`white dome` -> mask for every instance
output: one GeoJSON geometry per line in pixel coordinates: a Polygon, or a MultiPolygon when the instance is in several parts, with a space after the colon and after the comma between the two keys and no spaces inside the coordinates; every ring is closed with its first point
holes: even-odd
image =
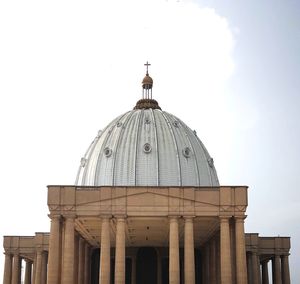
{"type": "Polygon", "coordinates": [[[76,185],[89,186],[219,186],[217,175],[212,160],[204,146],[197,136],[189,127],[176,117],[159,109],[148,108],[150,109],[136,109],[128,112],[118,117],[114,120],[95,138],[81,162],[76,181],[76,185]]]}

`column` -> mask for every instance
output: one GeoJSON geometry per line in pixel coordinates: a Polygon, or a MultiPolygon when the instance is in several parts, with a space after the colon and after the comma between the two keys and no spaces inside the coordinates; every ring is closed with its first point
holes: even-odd
{"type": "Polygon", "coordinates": [[[220,284],[221,283],[220,266],[220,241],[219,243],[220,236],[218,235],[215,240],[216,242],[216,268],[217,280],[217,284],[220,284]]]}
{"type": "Polygon", "coordinates": [[[213,238],[210,241],[209,246],[210,260],[209,264],[210,268],[210,284],[216,284],[216,251],[215,242],[213,238]]]}
{"type": "Polygon", "coordinates": [[[111,248],[110,243],[110,220],[107,216],[102,218],[101,231],[101,238],[100,259],[100,267],[99,280],[99,284],[110,284],[110,260],[111,262],[110,251],[111,248]]]}
{"type": "Polygon", "coordinates": [[[63,251],[64,256],[62,277],[62,281],[61,282],[65,284],[74,284],[74,246],[75,248],[74,224],[75,216],[68,216],[65,218],[64,249],[64,253],[63,251]]]}
{"type": "Polygon", "coordinates": [[[282,284],[281,272],[280,257],[280,256],[276,254],[272,260],[273,276],[273,283],[276,284],[282,284]]]}
{"type": "Polygon", "coordinates": [[[120,217],[118,218],[117,219],[116,240],[115,259],[115,284],[125,284],[125,218],[120,217]]]}
{"type": "Polygon", "coordinates": [[[209,245],[207,242],[205,245],[205,271],[204,276],[205,274],[205,279],[204,283],[205,283],[209,284],[210,282],[210,254],[209,245]]]}
{"type": "Polygon", "coordinates": [[[42,264],[42,250],[38,249],[36,252],[36,259],[35,276],[35,284],[41,284],[41,280],[42,264]]]}
{"type": "Polygon", "coordinates": [[[162,260],[161,253],[159,249],[156,249],[157,253],[157,284],[161,284],[162,282],[162,260]]]}
{"type": "Polygon", "coordinates": [[[180,272],[179,253],[179,238],[178,233],[179,235],[178,228],[178,218],[176,217],[170,217],[170,221],[169,240],[169,284],[179,284],[180,282],[180,272]]]}
{"type": "Polygon", "coordinates": [[[136,284],[136,255],[135,255],[131,257],[131,284],[136,284]]]}
{"type": "Polygon", "coordinates": [[[3,284],[11,284],[12,274],[12,255],[9,253],[5,253],[5,258],[4,271],[3,280],[3,284]]]}
{"type": "Polygon", "coordinates": [[[221,283],[224,284],[231,284],[232,282],[232,276],[231,257],[230,236],[229,221],[230,217],[227,216],[223,217],[220,216],[220,238],[221,270],[221,283]]]}
{"type": "Polygon", "coordinates": [[[85,255],[84,253],[85,257],[84,270],[84,284],[89,284],[90,282],[90,251],[89,244],[87,243],[85,243],[85,255]]]}
{"type": "Polygon", "coordinates": [[[252,261],[252,270],[253,284],[260,284],[260,279],[259,262],[259,258],[256,251],[252,251],[251,255],[252,261]]]}
{"type": "Polygon", "coordinates": [[[79,261],[79,241],[80,237],[76,232],[76,235],[74,230],[74,269],[73,267],[74,275],[73,282],[74,284],[78,284],[78,279],[79,261]]]}
{"type": "Polygon", "coordinates": [[[37,263],[36,258],[37,258],[36,254],[35,254],[33,262],[32,275],[32,284],[35,284],[35,278],[36,272],[35,274],[36,268],[36,261],[37,263]]]}
{"type": "Polygon", "coordinates": [[[79,254],[78,259],[79,257],[78,268],[78,283],[80,284],[84,284],[84,268],[85,258],[84,254],[85,252],[85,245],[84,238],[83,240],[80,236],[79,243],[79,254]]]}
{"type": "Polygon", "coordinates": [[[253,282],[252,278],[253,280],[252,265],[252,252],[250,252],[248,251],[246,255],[247,259],[247,273],[248,283],[253,283],[253,282]]]}
{"type": "Polygon", "coordinates": [[[283,255],[281,259],[282,277],[282,283],[285,284],[290,284],[290,275],[289,264],[288,255],[283,255]]]}
{"type": "Polygon", "coordinates": [[[42,255],[42,265],[41,278],[41,282],[42,284],[46,284],[47,280],[47,270],[48,258],[48,254],[45,250],[42,255]]]}
{"type": "Polygon", "coordinates": [[[48,263],[47,280],[47,284],[55,284],[60,283],[59,271],[60,271],[59,267],[61,262],[60,261],[60,248],[61,250],[60,242],[61,238],[60,217],[59,215],[50,215],[51,220],[51,224],[49,242],[49,252],[48,263]]]}
{"type": "Polygon", "coordinates": [[[268,267],[268,260],[264,261],[262,263],[262,284],[269,284],[269,280],[268,267]]]}
{"type": "Polygon", "coordinates": [[[18,253],[15,253],[13,257],[12,275],[12,284],[19,284],[21,279],[20,280],[21,263],[21,259],[18,253]]]}
{"type": "Polygon", "coordinates": [[[193,222],[193,218],[191,217],[187,217],[185,218],[184,231],[184,283],[187,284],[194,284],[195,282],[195,267],[194,246],[194,239],[193,222]]]}
{"type": "Polygon", "coordinates": [[[236,254],[236,274],[237,284],[247,284],[247,267],[246,256],[245,239],[244,224],[244,220],[247,216],[236,216],[235,219],[235,224],[236,254]]]}
{"type": "Polygon", "coordinates": [[[24,284],[31,284],[32,272],[32,262],[29,260],[25,260],[25,271],[24,284]]]}

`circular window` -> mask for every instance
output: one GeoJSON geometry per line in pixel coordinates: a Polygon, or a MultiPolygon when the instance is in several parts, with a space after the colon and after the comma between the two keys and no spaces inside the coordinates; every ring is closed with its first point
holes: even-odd
{"type": "Polygon", "coordinates": [[[117,125],[117,127],[121,127],[122,126],[122,122],[118,122],[117,125]]]}
{"type": "Polygon", "coordinates": [[[185,157],[188,158],[191,156],[191,149],[188,147],[187,147],[183,149],[182,152],[185,157]]]}
{"type": "Polygon", "coordinates": [[[208,161],[209,166],[212,168],[214,166],[214,162],[213,158],[209,158],[208,161]]]}
{"type": "Polygon", "coordinates": [[[150,153],[152,149],[149,143],[145,143],[147,144],[144,144],[143,149],[145,153],[150,153]]]}
{"type": "Polygon", "coordinates": [[[81,163],[80,161],[81,167],[85,167],[87,161],[86,158],[81,158],[81,163]]]}
{"type": "Polygon", "coordinates": [[[104,154],[106,157],[110,157],[112,154],[112,150],[108,147],[107,146],[104,150],[104,154]]]}
{"type": "Polygon", "coordinates": [[[174,121],[173,124],[175,127],[179,127],[179,122],[178,121],[174,121]]]}
{"type": "Polygon", "coordinates": [[[150,124],[151,122],[149,118],[146,118],[145,120],[145,124],[150,124]]]}

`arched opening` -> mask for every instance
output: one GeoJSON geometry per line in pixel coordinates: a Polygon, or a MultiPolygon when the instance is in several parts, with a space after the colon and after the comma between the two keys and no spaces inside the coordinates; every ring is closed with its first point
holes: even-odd
{"type": "Polygon", "coordinates": [[[151,247],[143,247],[138,250],[137,256],[136,267],[136,283],[139,284],[157,284],[157,254],[155,249],[151,247]]]}

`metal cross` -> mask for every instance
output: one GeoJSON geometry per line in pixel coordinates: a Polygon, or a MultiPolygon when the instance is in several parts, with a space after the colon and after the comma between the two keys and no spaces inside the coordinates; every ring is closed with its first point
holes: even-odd
{"type": "Polygon", "coordinates": [[[148,76],[148,67],[151,66],[150,62],[149,64],[147,60],[146,64],[143,65],[146,66],[146,73],[148,76]]]}

